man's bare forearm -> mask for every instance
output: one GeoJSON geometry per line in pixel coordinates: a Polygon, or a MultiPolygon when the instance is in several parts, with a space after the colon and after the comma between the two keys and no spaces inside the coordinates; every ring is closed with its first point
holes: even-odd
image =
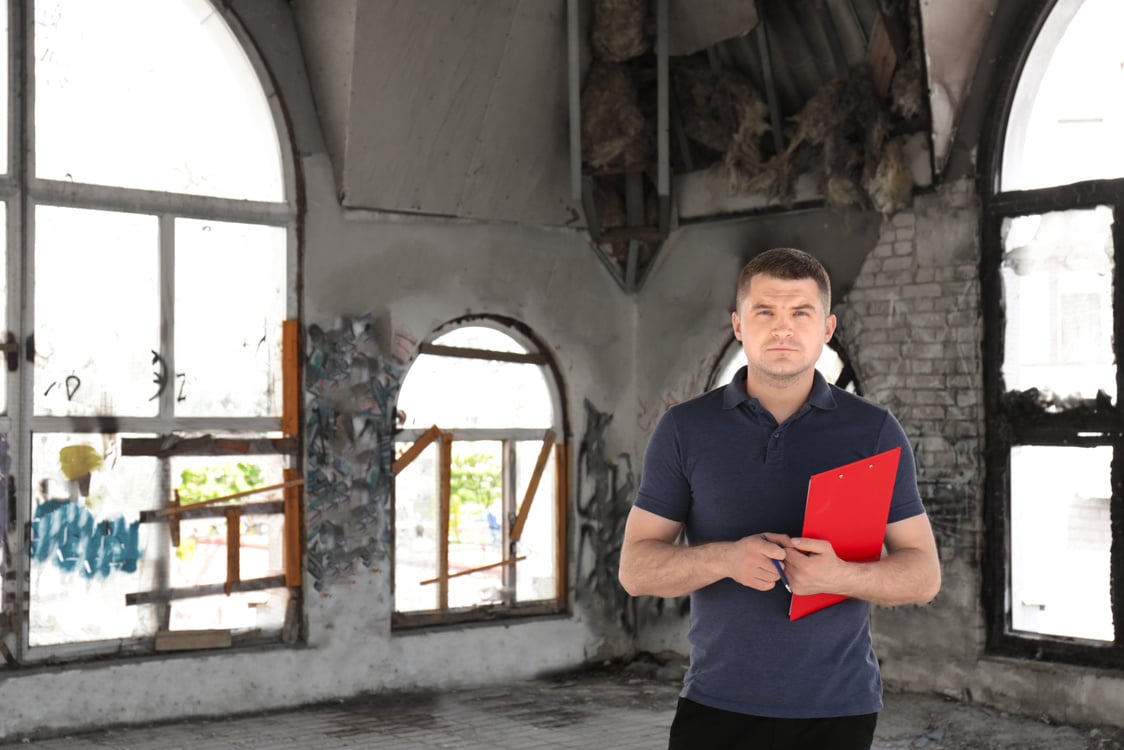
{"type": "Polygon", "coordinates": [[[925,604],[932,600],[940,589],[941,575],[939,566],[928,553],[916,549],[900,549],[877,561],[868,563],[848,563],[841,594],[882,606],[896,606],[908,604],[925,604]]]}
{"type": "Polygon", "coordinates": [[[733,543],[718,542],[694,546],[685,546],[654,539],[632,541],[622,549],[620,564],[620,580],[626,591],[633,596],[645,595],[672,598],[682,596],[729,576],[727,560],[733,543]]]}

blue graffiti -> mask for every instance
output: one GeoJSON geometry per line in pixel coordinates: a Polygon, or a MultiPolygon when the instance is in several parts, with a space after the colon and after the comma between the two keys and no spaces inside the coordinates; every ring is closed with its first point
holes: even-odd
{"type": "Polygon", "coordinates": [[[42,563],[51,562],[64,571],[79,571],[85,578],[106,577],[115,570],[135,574],[140,556],[139,541],[139,520],[128,522],[121,516],[97,520],[84,505],[76,501],[52,499],[42,503],[36,508],[32,524],[32,560],[42,563]]]}

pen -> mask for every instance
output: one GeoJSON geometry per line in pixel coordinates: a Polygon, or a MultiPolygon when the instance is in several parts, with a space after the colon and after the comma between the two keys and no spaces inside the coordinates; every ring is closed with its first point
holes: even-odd
{"type": "Polygon", "coordinates": [[[792,593],[790,585],[779,560],[773,559],[772,561],[780,576],[781,581],[788,592],[792,593]]]}

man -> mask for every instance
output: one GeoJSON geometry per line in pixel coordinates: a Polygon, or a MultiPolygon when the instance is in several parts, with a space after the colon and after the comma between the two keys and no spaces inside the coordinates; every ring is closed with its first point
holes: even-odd
{"type": "Polygon", "coordinates": [[[632,596],[691,597],[691,660],[670,734],[669,750],[739,748],[869,750],[882,701],[882,686],[869,632],[869,603],[888,606],[931,601],[941,586],[936,544],[919,496],[912,452],[901,426],[888,411],[828,384],[813,367],[837,326],[830,312],[830,283],[826,270],[814,257],[798,249],[777,248],[758,255],[740,271],[732,324],[747,361],[730,384],[673,407],[659,420],[646,452],[640,488],[626,525],[618,576],[632,596]],[[896,447],[902,448],[881,560],[865,564],[838,559],[829,541],[799,538],[809,476],[896,447]],[[782,567],[793,594],[836,593],[850,598],[790,623],[788,616],[790,594],[778,582],[782,567]],[[676,544],[682,530],[687,544],[676,544]]]}

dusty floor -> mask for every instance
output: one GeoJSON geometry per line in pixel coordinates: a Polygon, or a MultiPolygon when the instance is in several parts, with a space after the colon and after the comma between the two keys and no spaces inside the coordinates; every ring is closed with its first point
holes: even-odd
{"type": "MultiPolygon", "coordinates": [[[[976,704],[965,703],[940,696],[889,691],[884,696],[885,707],[880,715],[873,750],[1076,750],[1124,750],[1124,727],[1082,727],[1053,724],[1041,718],[1015,715],[976,704]]],[[[643,676],[636,701],[647,701],[654,711],[667,699],[663,690],[653,687],[666,682],[674,699],[682,672],[682,665],[662,662],[658,657],[640,659],[619,670],[605,670],[605,678],[626,681],[643,676]]]]}
{"type": "MultiPolygon", "coordinates": [[[[665,747],[682,674],[682,665],[652,657],[524,682],[452,691],[374,695],[286,711],[137,726],[95,729],[63,735],[5,739],[0,746],[52,750],[222,750],[229,747],[260,750],[432,750],[440,747],[461,750],[553,750],[557,748],[612,748],[616,750],[658,750],[665,747]]],[[[1050,725],[1033,717],[1015,716],[978,705],[964,704],[938,696],[888,692],[876,734],[873,750],[1124,750],[1124,729],[1050,725]]]]}

